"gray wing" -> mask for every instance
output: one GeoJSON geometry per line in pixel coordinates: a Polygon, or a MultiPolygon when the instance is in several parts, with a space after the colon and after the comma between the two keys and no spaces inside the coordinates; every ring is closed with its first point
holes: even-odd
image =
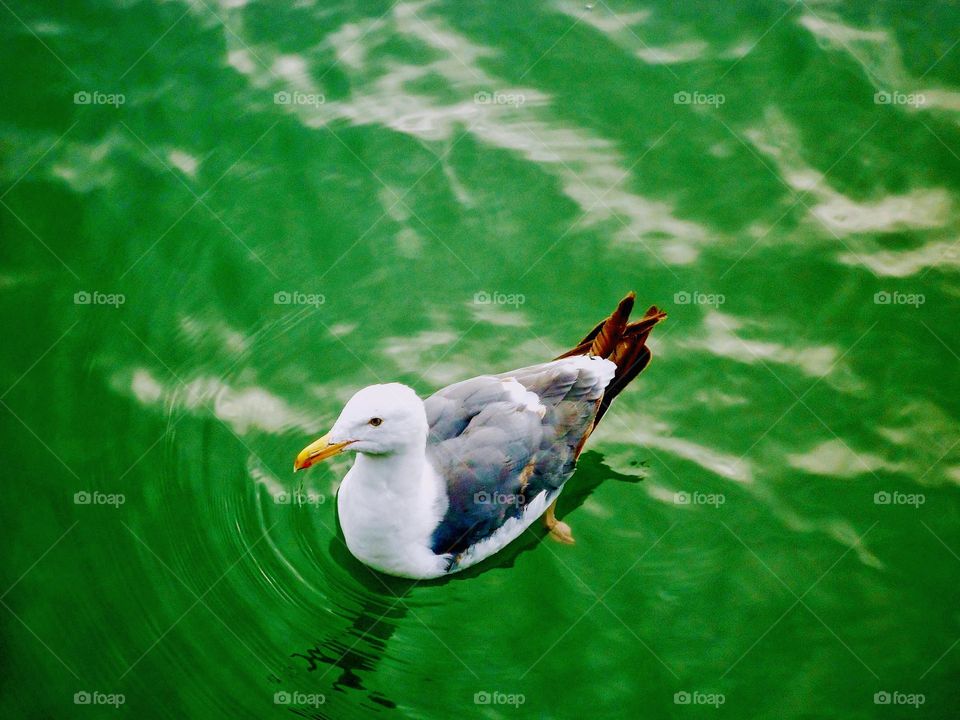
{"type": "Polygon", "coordinates": [[[592,426],[604,390],[617,369],[613,362],[596,357],[578,356],[532,366],[493,376],[481,376],[443,388],[425,401],[430,433],[427,445],[428,458],[447,483],[449,508],[432,536],[433,552],[458,554],[494,533],[510,518],[522,516],[525,505],[542,493],[555,493],[573,473],[576,458],[592,426]]]}

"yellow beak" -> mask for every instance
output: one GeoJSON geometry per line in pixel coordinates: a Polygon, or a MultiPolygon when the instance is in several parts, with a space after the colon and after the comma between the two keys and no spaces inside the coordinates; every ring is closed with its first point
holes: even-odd
{"type": "Polygon", "coordinates": [[[338,443],[329,443],[329,433],[305,447],[298,455],[294,464],[294,472],[307,468],[316,463],[338,454],[342,452],[346,447],[355,441],[351,440],[338,443]]]}

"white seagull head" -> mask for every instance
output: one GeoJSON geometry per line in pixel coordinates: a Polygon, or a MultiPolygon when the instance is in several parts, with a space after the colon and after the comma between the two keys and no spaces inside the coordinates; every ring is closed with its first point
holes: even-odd
{"type": "Polygon", "coordinates": [[[371,455],[387,455],[420,445],[425,445],[429,427],[423,402],[411,387],[398,383],[389,383],[369,386],[360,390],[347,402],[329,433],[304,448],[297,457],[294,466],[294,471],[306,468],[320,461],[345,451],[359,452],[371,455]]]}

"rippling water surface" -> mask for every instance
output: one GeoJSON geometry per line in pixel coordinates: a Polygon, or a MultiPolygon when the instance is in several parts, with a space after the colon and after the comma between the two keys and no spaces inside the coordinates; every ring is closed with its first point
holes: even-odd
{"type": "Polygon", "coordinates": [[[0,8],[4,98],[0,111],[3,353],[0,368],[4,448],[3,703],[5,717],[504,717],[955,717],[960,696],[959,326],[960,12],[955,3],[923,2],[270,3],[233,0],[6,3],[0,8]],[[327,428],[356,388],[397,379],[424,393],[450,381],[548,359],[572,344],[630,288],[671,314],[652,339],[656,361],[606,417],[560,503],[578,544],[558,547],[533,531],[482,567],[444,582],[406,583],[367,571],[347,554],[336,528],[334,493],[348,459],[293,477],[294,454],[327,428]]]}

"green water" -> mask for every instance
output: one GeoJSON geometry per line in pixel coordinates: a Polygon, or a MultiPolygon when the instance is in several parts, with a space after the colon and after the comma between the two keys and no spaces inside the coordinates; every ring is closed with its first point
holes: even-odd
{"type": "Polygon", "coordinates": [[[271,717],[802,718],[957,717],[960,697],[959,373],[960,46],[955,2],[470,3],[48,2],[3,1],[0,13],[3,100],[0,104],[3,491],[2,702],[4,717],[266,718],[271,717]],[[605,418],[560,503],[578,544],[557,546],[533,531],[479,569],[443,582],[409,584],[369,572],[347,554],[336,528],[333,496],[348,459],[292,476],[295,453],[329,427],[345,400],[362,385],[398,379],[424,393],[452,381],[548,359],[575,342],[630,289],[671,314],[652,339],[655,361],[605,418]]]}

